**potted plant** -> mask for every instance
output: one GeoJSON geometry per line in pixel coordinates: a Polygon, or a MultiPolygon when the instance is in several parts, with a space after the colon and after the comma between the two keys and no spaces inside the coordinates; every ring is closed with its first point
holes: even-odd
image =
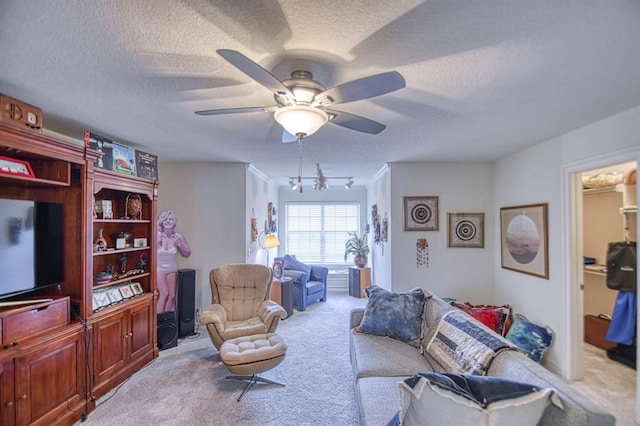
{"type": "Polygon", "coordinates": [[[368,244],[368,232],[365,232],[361,238],[359,237],[357,232],[353,231],[348,232],[349,237],[345,244],[345,251],[344,260],[346,261],[348,255],[354,255],[354,263],[357,267],[362,268],[366,266],[367,262],[367,256],[370,251],[368,244]]]}

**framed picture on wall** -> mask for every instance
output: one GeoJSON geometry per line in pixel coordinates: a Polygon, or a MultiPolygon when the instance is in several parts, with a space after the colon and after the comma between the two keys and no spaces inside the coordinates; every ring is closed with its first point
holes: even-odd
{"type": "Polygon", "coordinates": [[[450,213],[448,215],[448,247],[477,248],[484,248],[484,213],[450,213]]]}
{"type": "Polygon", "coordinates": [[[548,242],[547,203],[535,204],[506,207],[500,208],[501,240],[501,258],[502,268],[519,272],[547,279],[549,278],[548,267],[548,242]]]}
{"type": "Polygon", "coordinates": [[[439,228],[438,205],[438,196],[403,196],[404,212],[404,231],[437,231],[439,228]]]}

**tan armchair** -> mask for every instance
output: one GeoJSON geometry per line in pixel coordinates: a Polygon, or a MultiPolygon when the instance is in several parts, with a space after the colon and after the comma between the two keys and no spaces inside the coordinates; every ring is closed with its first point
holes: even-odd
{"type": "Polygon", "coordinates": [[[253,264],[229,264],[210,270],[210,283],[212,292],[213,304],[203,310],[200,320],[201,324],[205,325],[215,347],[219,349],[224,342],[238,337],[269,333],[273,333],[277,327],[279,320],[287,316],[285,309],[274,301],[269,300],[273,276],[272,271],[268,266],[253,264]]]}

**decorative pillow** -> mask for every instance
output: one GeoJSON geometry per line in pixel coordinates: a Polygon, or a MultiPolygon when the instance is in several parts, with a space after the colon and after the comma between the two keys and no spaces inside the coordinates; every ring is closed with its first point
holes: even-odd
{"type": "Polygon", "coordinates": [[[512,323],[512,309],[510,305],[497,306],[489,305],[473,305],[468,302],[462,303],[454,300],[449,303],[455,307],[462,310],[485,325],[490,328],[498,334],[502,336],[506,335],[512,323]]]}
{"type": "Polygon", "coordinates": [[[553,336],[552,330],[548,327],[543,327],[530,322],[522,315],[516,314],[513,324],[505,337],[523,351],[523,353],[536,362],[540,362],[544,353],[551,344],[553,336]]]}
{"type": "Polygon", "coordinates": [[[423,316],[424,304],[427,298],[425,292],[419,287],[403,293],[391,292],[376,285],[372,285],[364,289],[368,299],[363,318],[359,328],[360,332],[371,334],[391,337],[416,347],[420,347],[423,330],[423,316]]]}
{"type": "Polygon", "coordinates": [[[311,272],[311,266],[305,264],[299,261],[294,257],[289,255],[285,255],[283,265],[284,270],[295,270],[305,272],[310,278],[311,272]]]}
{"type": "Polygon", "coordinates": [[[553,400],[554,389],[542,389],[532,385],[498,377],[471,375],[461,375],[429,372],[419,374],[399,382],[401,397],[401,410],[388,424],[400,424],[409,426],[430,424],[483,425],[501,426],[505,425],[533,426],[537,425],[550,399],[553,400]]]}

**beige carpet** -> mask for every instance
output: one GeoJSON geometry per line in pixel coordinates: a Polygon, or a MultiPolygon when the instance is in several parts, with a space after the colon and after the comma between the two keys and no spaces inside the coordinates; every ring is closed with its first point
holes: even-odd
{"type": "MultiPolygon", "coordinates": [[[[330,293],[327,302],[311,304],[305,312],[295,311],[294,315],[280,324],[277,331],[287,341],[289,348],[285,360],[277,368],[262,374],[266,377],[286,383],[285,387],[257,384],[246,394],[241,402],[235,402],[245,384],[224,379],[229,373],[221,362],[218,351],[214,348],[204,330],[201,337],[182,339],[178,346],[161,352],[159,358],[132,377],[119,388],[97,401],[98,406],[83,424],[94,425],[257,425],[359,425],[359,416],[355,400],[354,382],[349,359],[348,332],[349,312],[352,308],[365,306],[366,300],[351,297],[344,293],[330,293]]],[[[616,415],[618,426],[634,426],[635,392],[635,370],[608,359],[602,350],[585,344],[585,380],[572,383],[574,387],[616,415]]]]}
{"type": "Polygon", "coordinates": [[[584,380],[572,382],[572,386],[616,416],[616,426],[632,426],[636,425],[634,420],[636,395],[636,371],[623,364],[609,359],[606,355],[605,351],[592,345],[584,343],[584,361],[585,375],[584,380]]]}

